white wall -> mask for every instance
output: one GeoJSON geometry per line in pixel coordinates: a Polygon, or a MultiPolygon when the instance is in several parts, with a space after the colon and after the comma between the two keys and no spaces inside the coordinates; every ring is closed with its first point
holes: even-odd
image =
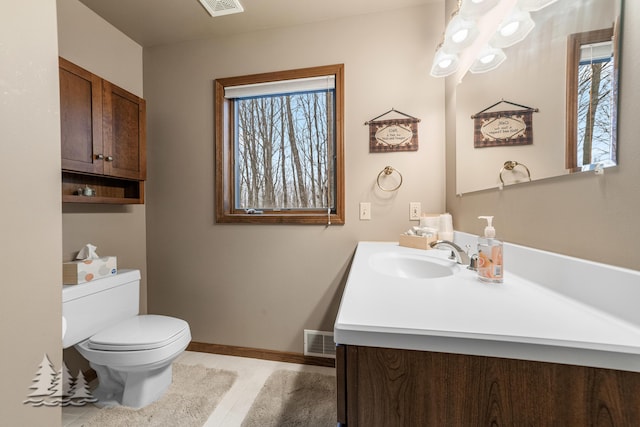
{"type": "Polygon", "coordinates": [[[429,78],[432,55],[443,28],[443,4],[430,5],[307,25],[145,49],[145,94],[148,102],[149,172],[147,214],[150,311],[179,316],[190,322],[194,341],[296,352],[302,352],[302,328],[331,331],[349,263],[358,240],[394,240],[411,225],[408,219],[410,201],[420,201],[425,212],[444,211],[444,81],[429,78]],[[214,223],[213,79],[219,78],[337,63],[345,63],[346,226],[240,225],[214,223]],[[393,108],[419,118],[419,152],[369,154],[368,127],[363,123],[393,108]],[[404,175],[404,184],[395,194],[382,193],[374,187],[378,173],[389,164],[404,175]],[[372,202],[372,221],[358,221],[358,202],[372,202]]]}
{"type": "Polygon", "coordinates": [[[0,424],[10,426],[60,426],[60,407],[33,407],[23,402],[31,392],[29,388],[45,353],[58,369],[61,365],[61,241],[60,131],[56,18],[56,9],[54,0],[34,0],[27,2],[0,2],[0,160],[0,195],[2,202],[0,210],[0,269],[3,296],[0,300],[0,335],[3,350],[0,359],[0,376],[3,385],[0,389],[0,424]]]}

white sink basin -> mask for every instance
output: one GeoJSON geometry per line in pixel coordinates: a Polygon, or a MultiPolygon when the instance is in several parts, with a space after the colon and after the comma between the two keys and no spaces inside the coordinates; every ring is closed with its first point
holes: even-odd
{"type": "Polygon", "coordinates": [[[424,256],[392,252],[373,253],[369,259],[369,263],[372,269],[381,274],[397,278],[414,279],[430,279],[446,277],[455,274],[456,270],[456,265],[450,261],[424,256]]]}

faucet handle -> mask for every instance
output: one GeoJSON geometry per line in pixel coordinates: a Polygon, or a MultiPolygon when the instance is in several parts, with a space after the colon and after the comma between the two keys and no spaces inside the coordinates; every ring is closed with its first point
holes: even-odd
{"type": "Polygon", "coordinates": [[[466,267],[470,270],[477,271],[478,257],[478,255],[477,254],[473,254],[470,258],[470,263],[468,267],[466,267]]]}

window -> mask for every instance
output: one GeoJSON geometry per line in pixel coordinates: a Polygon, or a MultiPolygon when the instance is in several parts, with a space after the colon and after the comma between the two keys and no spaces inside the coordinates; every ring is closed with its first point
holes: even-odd
{"type": "Polygon", "coordinates": [[[344,224],[343,99],[343,65],[335,65],[220,79],[215,80],[216,210],[216,221],[222,223],[261,223],[344,224]]]}
{"type": "Polygon", "coordinates": [[[569,39],[567,71],[567,168],[572,171],[589,170],[599,165],[603,167],[614,166],[616,162],[616,66],[612,37],[614,29],[605,29],[570,35],[569,39]]]}

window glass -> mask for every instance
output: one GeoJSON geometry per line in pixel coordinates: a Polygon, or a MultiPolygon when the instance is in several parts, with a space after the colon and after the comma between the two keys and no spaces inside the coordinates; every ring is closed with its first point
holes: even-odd
{"type": "Polygon", "coordinates": [[[613,85],[612,41],[600,43],[581,45],[581,58],[578,68],[578,115],[577,166],[583,168],[600,163],[604,166],[613,165],[612,140],[613,85]]]}
{"type": "Polygon", "coordinates": [[[335,211],[333,184],[335,179],[328,176],[334,170],[333,154],[335,150],[334,127],[334,89],[237,98],[234,103],[235,125],[235,208],[242,209],[267,210],[329,208],[335,211]]]}

